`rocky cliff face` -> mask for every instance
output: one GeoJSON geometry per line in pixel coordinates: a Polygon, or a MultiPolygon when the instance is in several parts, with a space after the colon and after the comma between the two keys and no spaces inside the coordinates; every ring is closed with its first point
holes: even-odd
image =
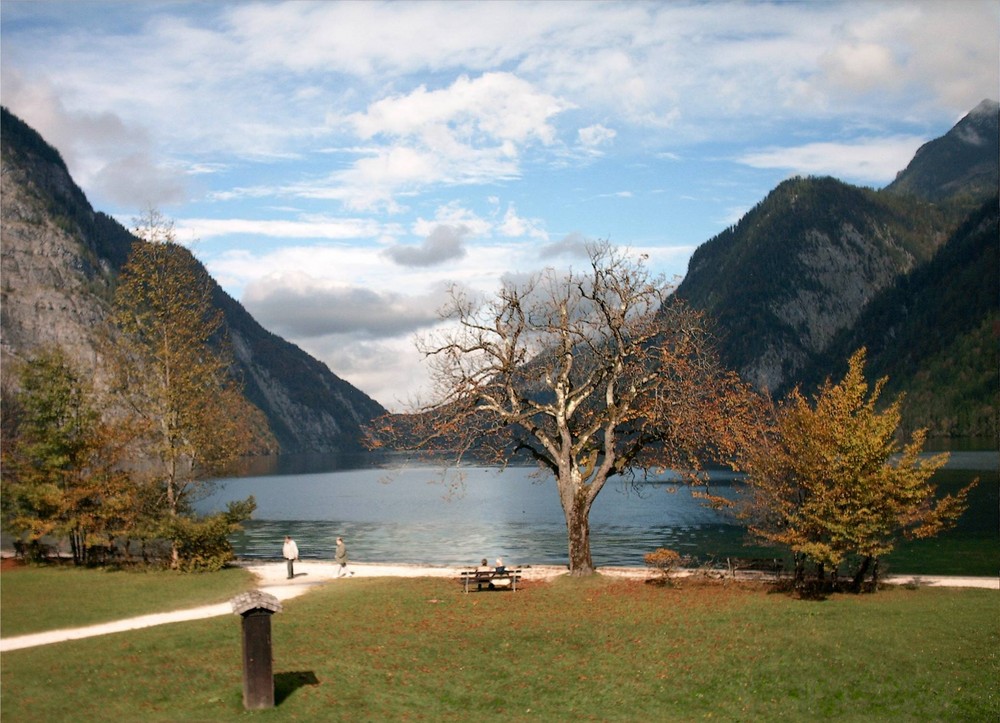
{"type": "MultiPolygon", "coordinates": [[[[4,369],[43,346],[58,345],[83,369],[90,369],[99,380],[102,373],[99,337],[112,332],[108,320],[115,279],[135,238],[111,218],[93,210],[80,190],[73,182],[59,154],[23,122],[3,108],[0,153],[2,160],[0,219],[0,352],[4,369]]],[[[332,373],[327,367],[295,346],[263,329],[242,307],[212,281],[214,303],[223,311],[227,333],[246,397],[263,411],[282,452],[360,451],[363,425],[386,411],[379,404],[332,373]]]]}
{"type": "Polygon", "coordinates": [[[0,351],[4,367],[41,346],[60,346],[73,358],[96,370],[99,353],[95,332],[107,324],[113,274],[110,264],[98,256],[93,248],[81,242],[84,233],[74,219],[81,213],[92,222],[94,214],[85,204],[58,155],[39,153],[40,137],[34,145],[29,130],[8,121],[5,114],[3,129],[0,222],[0,332],[0,351]],[[55,215],[53,209],[60,206],[72,208],[69,214],[55,215]]]}

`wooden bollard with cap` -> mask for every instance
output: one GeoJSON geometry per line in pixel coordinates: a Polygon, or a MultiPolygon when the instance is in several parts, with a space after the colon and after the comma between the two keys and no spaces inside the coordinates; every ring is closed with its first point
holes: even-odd
{"type": "Polygon", "coordinates": [[[282,610],[281,602],[274,596],[259,590],[253,590],[234,597],[231,601],[233,612],[242,616],[243,690],[244,708],[249,709],[261,709],[274,707],[274,683],[272,662],[271,615],[282,610]]]}

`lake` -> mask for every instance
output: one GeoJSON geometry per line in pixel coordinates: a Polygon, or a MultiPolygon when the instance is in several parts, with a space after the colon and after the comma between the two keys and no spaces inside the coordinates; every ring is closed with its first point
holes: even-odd
{"type": "MultiPolygon", "coordinates": [[[[372,458],[315,455],[256,460],[236,477],[219,480],[211,494],[197,503],[197,511],[207,513],[223,509],[228,501],[254,495],[258,512],[231,541],[238,557],[278,559],[284,535],[295,537],[303,559],[332,559],[336,536],[345,537],[351,559],[361,562],[412,563],[432,565],[468,565],[502,556],[509,564],[567,564],[567,537],[553,478],[539,477],[535,467],[464,467],[457,471],[411,463],[372,463],[372,458]]],[[[705,561],[711,557],[775,555],[779,552],[745,546],[745,529],[724,514],[705,507],[686,486],[675,487],[668,474],[631,485],[613,479],[598,496],[591,513],[592,555],[596,566],[644,566],[643,554],[663,546],[705,561]]],[[[1000,516],[998,496],[1000,453],[954,452],[948,467],[935,478],[941,492],[954,491],[978,475],[980,482],[958,527],[937,539],[904,543],[887,561],[888,570],[896,573],[994,575],[1000,570],[1000,516]]],[[[732,498],[738,493],[739,479],[728,470],[710,472],[711,492],[732,498]]]]}

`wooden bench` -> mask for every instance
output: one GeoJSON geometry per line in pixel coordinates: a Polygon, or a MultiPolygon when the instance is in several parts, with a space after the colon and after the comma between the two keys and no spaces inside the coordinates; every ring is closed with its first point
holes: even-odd
{"type": "Polygon", "coordinates": [[[521,569],[506,569],[501,572],[494,570],[474,570],[464,571],[460,573],[459,581],[463,584],[464,592],[468,593],[474,585],[476,591],[509,589],[516,592],[517,584],[521,579],[521,569]]]}
{"type": "Polygon", "coordinates": [[[752,571],[773,573],[779,576],[783,569],[783,560],[776,558],[727,558],[727,565],[730,573],[734,578],[738,571],[752,571]]]}

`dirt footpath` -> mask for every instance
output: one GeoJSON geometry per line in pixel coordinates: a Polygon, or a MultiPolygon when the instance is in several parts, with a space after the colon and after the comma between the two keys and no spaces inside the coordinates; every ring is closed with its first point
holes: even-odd
{"type": "MultiPolygon", "coordinates": [[[[0,652],[138,629],[163,624],[234,614],[230,602],[148,615],[84,627],[58,630],[0,639],[0,652]]],[[[306,560],[295,563],[295,578],[288,580],[285,562],[265,562],[245,565],[259,579],[259,589],[281,600],[297,597],[320,585],[336,584],[342,580],[340,566],[333,563],[306,560]]],[[[367,563],[349,563],[346,577],[458,577],[460,571],[467,568],[367,563]]],[[[883,581],[888,584],[936,587],[968,587],[1000,590],[1000,578],[946,576],[893,575],[883,581]]],[[[565,566],[523,566],[522,571],[523,580],[545,581],[566,573],[565,566]]],[[[601,568],[600,574],[644,580],[652,574],[647,568],[601,568]]],[[[2,570],[7,574],[16,574],[18,563],[4,557],[2,570]]]]}

